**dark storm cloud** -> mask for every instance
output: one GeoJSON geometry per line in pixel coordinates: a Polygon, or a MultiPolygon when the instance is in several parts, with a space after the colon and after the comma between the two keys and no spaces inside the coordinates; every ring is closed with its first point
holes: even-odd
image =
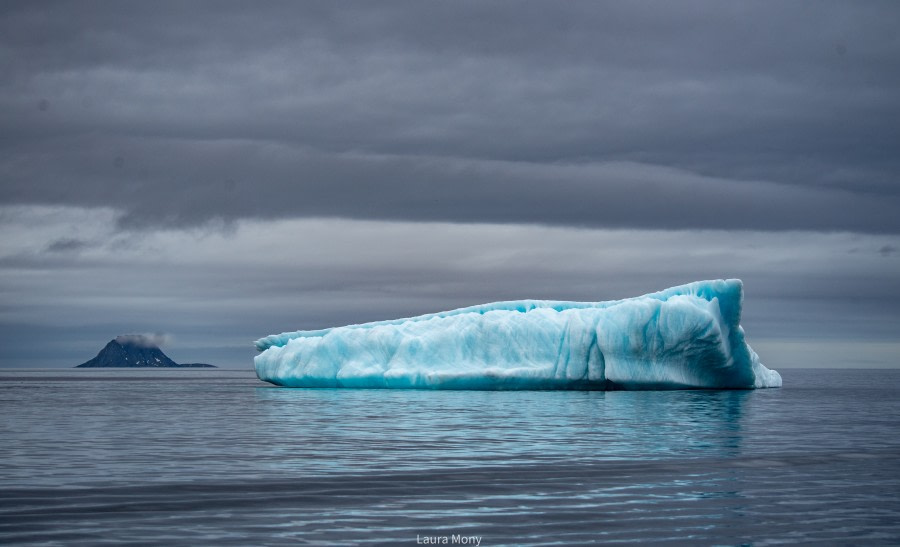
{"type": "Polygon", "coordinates": [[[894,3],[528,3],[265,3],[96,3],[6,4],[0,25],[0,198],[4,203],[109,206],[122,211],[120,225],[133,228],[248,218],[312,216],[463,222],[537,223],[603,227],[801,229],[899,233],[900,91],[898,8],[894,3]]]}
{"type": "Polygon", "coordinates": [[[81,250],[89,246],[89,243],[76,238],[60,238],[49,243],[46,248],[46,252],[57,253],[73,252],[81,250]]]}
{"type": "Polygon", "coordinates": [[[741,277],[747,285],[744,327],[774,348],[763,359],[810,366],[820,358],[851,367],[871,358],[894,367],[899,345],[900,129],[900,5],[895,2],[539,2],[84,2],[4,2],[0,7],[0,264],[0,366],[70,366],[88,359],[108,340],[121,333],[172,332],[177,359],[247,367],[253,356],[251,340],[275,332],[397,317],[502,299],[530,298],[613,300],[703,278],[741,277]]]}

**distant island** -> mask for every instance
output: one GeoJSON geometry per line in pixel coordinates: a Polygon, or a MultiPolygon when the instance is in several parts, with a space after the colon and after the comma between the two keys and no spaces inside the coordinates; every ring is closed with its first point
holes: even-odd
{"type": "Polygon", "coordinates": [[[143,368],[147,367],[162,368],[217,368],[213,365],[198,363],[178,364],[165,355],[152,338],[141,335],[121,335],[111,341],[92,359],[74,368],[143,368]]]}

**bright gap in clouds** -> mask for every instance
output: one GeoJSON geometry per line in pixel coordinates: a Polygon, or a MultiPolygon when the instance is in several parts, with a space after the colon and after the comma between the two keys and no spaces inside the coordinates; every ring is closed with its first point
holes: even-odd
{"type": "Polygon", "coordinates": [[[227,226],[130,232],[117,230],[118,213],[112,209],[0,206],[0,285],[3,293],[1,366],[74,366],[90,357],[111,338],[130,331],[171,333],[175,341],[167,349],[177,361],[207,361],[224,366],[250,367],[253,340],[267,334],[412,315],[497,300],[526,298],[597,301],[635,296],[694,280],[731,277],[744,279],[746,292],[744,324],[750,342],[771,366],[896,366],[900,361],[900,281],[900,244],[894,236],[804,232],[578,229],[515,224],[508,225],[361,221],[326,218],[294,220],[242,221],[227,226]]]}

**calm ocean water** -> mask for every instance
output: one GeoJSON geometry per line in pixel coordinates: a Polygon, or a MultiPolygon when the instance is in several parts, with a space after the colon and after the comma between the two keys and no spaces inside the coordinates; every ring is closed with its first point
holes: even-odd
{"type": "Polygon", "coordinates": [[[601,392],[474,392],[282,389],[259,382],[251,371],[203,370],[80,370],[0,371],[0,544],[89,544],[131,542],[149,544],[217,545],[390,543],[416,546],[429,538],[480,537],[481,545],[667,541],[696,544],[768,544],[803,541],[849,544],[900,544],[900,370],[782,370],[785,388],[759,391],[601,392]]]}

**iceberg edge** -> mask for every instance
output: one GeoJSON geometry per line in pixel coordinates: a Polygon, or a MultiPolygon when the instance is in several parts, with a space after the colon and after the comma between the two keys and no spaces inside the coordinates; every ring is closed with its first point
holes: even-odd
{"type": "Polygon", "coordinates": [[[781,375],[765,367],[746,342],[740,322],[743,300],[743,283],[738,279],[695,282],[634,298],[602,302],[574,302],[529,300],[498,302],[414,317],[309,331],[297,331],[268,336],[254,343],[261,353],[254,358],[258,379],[286,387],[502,390],[735,389],[781,387],[781,375]]]}

